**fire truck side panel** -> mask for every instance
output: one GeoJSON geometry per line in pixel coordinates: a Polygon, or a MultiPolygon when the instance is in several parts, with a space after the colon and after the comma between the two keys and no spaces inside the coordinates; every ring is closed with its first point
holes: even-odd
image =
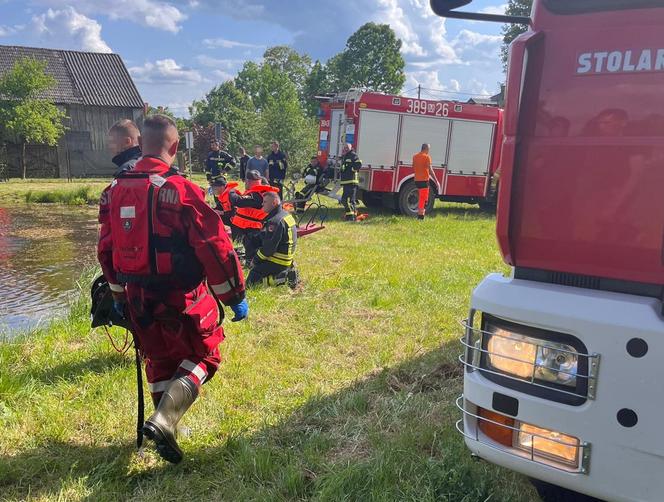
{"type": "Polygon", "coordinates": [[[403,115],[401,126],[401,134],[399,146],[398,165],[412,165],[412,158],[414,154],[420,151],[423,143],[429,143],[431,148],[429,153],[432,159],[432,165],[439,167],[445,165],[447,158],[448,143],[450,128],[450,120],[432,117],[407,115],[403,115]]]}
{"type": "Polygon", "coordinates": [[[371,177],[370,181],[371,191],[380,192],[393,192],[393,187],[395,176],[395,171],[392,169],[367,169],[366,171],[371,177]]]}
{"type": "Polygon", "coordinates": [[[468,175],[488,175],[493,144],[495,124],[490,123],[455,120],[452,125],[451,142],[447,164],[450,172],[468,175]]]}
{"type": "Polygon", "coordinates": [[[448,174],[446,180],[444,188],[444,195],[451,196],[461,196],[476,197],[480,198],[485,196],[487,180],[487,176],[472,176],[464,175],[448,174]]]}
{"type": "Polygon", "coordinates": [[[393,168],[395,164],[400,117],[397,113],[368,110],[361,110],[357,143],[357,153],[365,166],[375,168],[393,168]]]}
{"type": "MultiPolygon", "coordinates": [[[[603,11],[585,15],[559,15],[549,12],[544,3],[536,7],[533,28],[542,32],[527,47],[525,75],[520,104],[510,214],[499,214],[499,220],[509,219],[509,247],[515,266],[654,284],[664,284],[663,238],[664,216],[664,104],[662,89],[664,66],[664,43],[662,39],[664,8],[603,11]]],[[[521,75],[511,75],[510,85],[521,80],[521,75]]]]}

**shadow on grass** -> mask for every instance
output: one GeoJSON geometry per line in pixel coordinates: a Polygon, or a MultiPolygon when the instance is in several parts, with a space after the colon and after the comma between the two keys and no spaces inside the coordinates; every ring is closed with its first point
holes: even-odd
{"type": "Polygon", "coordinates": [[[24,374],[24,376],[34,378],[46,384],[54,384],[60,381],[75,381],[87,375],[93,374],[100,375],[118,368],[124,367],[133,366],[133,349],[131,349],[126,356],[116,352],[110,352],[103,355],[81,360],[66,362],[50,367],[39,369],[31,369],[24,374]]]}
{"type": "MultiPolygon", "coordinates": [[[[189,500],[202,497],[207,500],[429,500],[476,502],[488,500],[535,500],[522,497],[530,493],[519,478],[472,461],[454,427],[458,415],[453,400],[462,390],[462,370],[455,361],[458,346],[451,344],[390,368],[376,372],[334,394],[314,397],[276,425],[267,426],[255,432],[228,437],[217,448],[194,447],[187,439],[182,442],[186,457],[183,463],[173,467],[157,459],[142,465],[130,446],[85,446],[54,440],[14,456],[0,456],[0,491],[9,499],[21,499],[28,493],[35,498],[68,499],[67,490],[75,490],[76,498],[91,500],[189,500]]],[[[199,432],[200,444],[220,442],[213,429],[199,432]]],[[[194,407],[192,414],[201,413],[194,407]]]]}

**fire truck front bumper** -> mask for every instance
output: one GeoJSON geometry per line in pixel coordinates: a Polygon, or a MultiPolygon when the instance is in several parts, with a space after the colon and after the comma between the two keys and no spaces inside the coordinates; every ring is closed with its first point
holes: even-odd
{"type": "Polygon", "coordinates": [[[469,319],[464,323],[464,394],[457,402],[462,415],[457,425],[471,451],[484,459],[534,478],[606,500],[617,501],[662,501],[664,497],[664,433],[664,320],[661,315],[661,303],[656,299],[518,280],[492,273],[474,291],[469,319]]]}

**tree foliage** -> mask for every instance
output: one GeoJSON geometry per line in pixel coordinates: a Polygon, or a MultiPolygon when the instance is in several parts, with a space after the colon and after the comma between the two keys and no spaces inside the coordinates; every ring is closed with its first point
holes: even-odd
{"type": "Polygon", "coordinates": [[[404,70],[405,62],[400,52],[402,42],[397,37],[389,25],[370,22],[359,28],[348,40],[344,51],[331,59],[328,63],[328,69],[334,83],[339,90],[346,90],[353,87],[365,88],[386,93],[399,93],[406,79],[404,70]]]}
{"type": "Polygon", "coordinates": [[[24,179],[26,177],[25,150],[25,143],[45,144],[52,146],[56,145],[60,137],[64,134],[65,128],[63,122],[66,117],[52,102],[42,97],[45,92],[56,85],[55,79],[46,73],[46,63],[35,59],[27,58],[17,61],[13,68],[0,78],[0,136],[4,142],[11,141],[22,145],[21,162],[24,179]]]}
{"type": "Polygon", "coordinates": [[[228,143],[227,148],[235,154],[241,145],[250,150],[255,143],[267,147],[272,140],[279,141],[283,151],[289,155],[291,164],[296,170],[304,167],[312,154],[317,151],[317,115],[319,104],[315,96],[331,92],[345,91],[352,87],[361,87],[388,93],[399,93],[405,81],[404,60],[400,53],[401,42],[388,25],[367,23],[349,38],[344,50],[324,63],[317,61],[313,65],[310,57],[287,46],[277,46],[266,49],[261,62],[247,61],[234,79],[216,86],[201,100],[194,102],[190,108],[193,123],[203,138],[197,150],[207,148],[211,123],[222,123],[227,133],[228,143]]]}
{"type": "MultiPolygon", "coordinates": [[[[519,24],[507,24],[502,27],[503,43],[501,47],[501,57],[505,71],[507,68],[509,50],[509,46],[516,37],[527,30],[527,26],[519,24]]],[[[505,14],[517,16],[530,16],[532,5],[532,0],[509,0],[505,14]]]]}

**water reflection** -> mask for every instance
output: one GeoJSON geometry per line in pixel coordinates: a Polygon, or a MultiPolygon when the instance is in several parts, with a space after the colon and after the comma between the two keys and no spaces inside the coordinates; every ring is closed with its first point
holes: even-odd
{"type": "Polygon", "coordinates": [[[85,267],[94,264],[94,252],[97,234],[96,225],[96,211],[92,208],[75,208],[37,205],[12,208],[0,208],[0,334],[9,334],[32,329],[66,312],[76,290],[76,283],[85,267]]]}

